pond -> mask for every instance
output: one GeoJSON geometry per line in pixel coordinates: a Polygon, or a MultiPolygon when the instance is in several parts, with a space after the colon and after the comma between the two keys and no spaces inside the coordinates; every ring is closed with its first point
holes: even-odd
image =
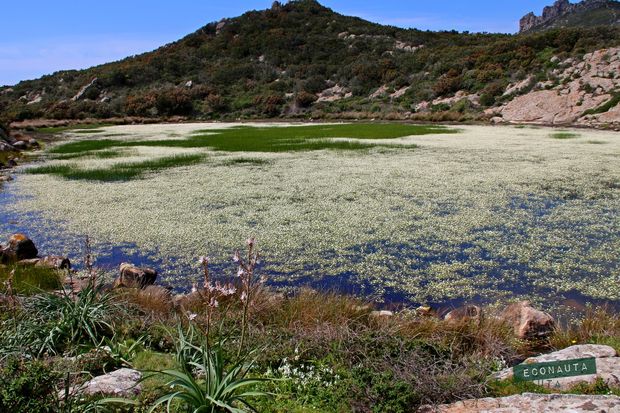
{"type": "Polygon", "coordinates": [[[255,235],[263,258],[260,270],[274,287],[286,289],[302,285],[351,293],[387,303],[424,304],[488,303],[522,297],[547,306],[569,301],[620,303],[620,161],[620,137],[614,132],[577,130],[573,139],[553,139],[553,130],[534,128],[463,126],[450,128],[401,137],[405,131],[373,137],[371,128],[360,140],[345,139],[355,135],[355,130],[321,132],[322,145],[304,143],[301,149],[292,149],[295,126],[283,128],[272,135],[264,126],[254,134],[251,124],[239,130],[248,139],[270,136],[269,148],[260,139],[244,150],[241,137],[233,144],[221,137],[212,146],[208,141],[232,125],[181,124],[107,127],[92,135],[67,133],[67,139],[114,141],[76,156],[53,148],[43,163],[45,173],[29,174],[24,167],[0,193],[0,237],[18,231],[27,233],[40,247],[41,253],[60,253],[80,262],[86,234],[92,239],[98,265],[113,274],[121,261],[149,265],[159,270],[163,282],[178,290],[186,290],[201,276],[197,258],[203,254],[212,257],[213,272],[224,278],[236,273],[231,258],[235,249],[243,249],[245,239],[255,235]],[[122,171],[124,178],[110,181],[93,179],[105,171],[122,171]],[[73,176],[50,172],[49,165],[56,171],[71,171],[73,176]],[[280,149],[279,137],[286,140],[286,151],[280,149]]]}

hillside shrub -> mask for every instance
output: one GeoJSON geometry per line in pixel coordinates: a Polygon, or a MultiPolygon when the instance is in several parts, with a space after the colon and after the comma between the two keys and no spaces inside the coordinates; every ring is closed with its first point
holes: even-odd
{"type": "Polygon", "coordinates": [[[302,92],[297,93],[295,97],[295,101],[300,107],[305,108],[309,107],[310,106],[318,99],[316,95],[309,93],[305,91],[300,91],[302,92]]]}
{"type": "Polygon", "coordinates": [[[433,86],[433,92],[438,96],[443,96],[447,95],[452,94],[460,90],[462,83],[462,78],[459,72],[454,69],[451,69],[445,74],[441,76],[433,86]]]}
{"type": "Polygon", "coordinates": [[[191,96],[187,89],[183,88],[173,88],[158,93],[155,104],[159,114],[166,115],[191,115],[193,111],[193,104],[191,96]]]}

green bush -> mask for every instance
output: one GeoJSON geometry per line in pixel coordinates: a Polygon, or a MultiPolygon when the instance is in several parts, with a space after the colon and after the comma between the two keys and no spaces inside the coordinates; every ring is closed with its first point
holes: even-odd
{"type": "Polygon", "coordinates": [[[38,412],[42,413],[58,411],[58,402],[56,396],[56,384],[60,378],[59,373],[54,371],[51,367],[42,361],[34,360],[24,360],[19,358],[11,357],[2,363],[0,370],[0,412],[27,413],[38,412]]]}

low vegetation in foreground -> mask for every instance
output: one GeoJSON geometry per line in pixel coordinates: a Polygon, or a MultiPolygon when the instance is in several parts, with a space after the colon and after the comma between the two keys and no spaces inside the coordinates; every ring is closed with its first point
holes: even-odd
{"type": "MultiPolygon", "coordinates": [[[[0,306],[0,410],[15,412],[118,411],[136,412],[193,411],[236,412],[256,411],[263,412],[411,412],[421,405],[448,402],[475,397],[506,395],[527,391],[550,392],[531,383],[498,382],[491,378],[492,373],[517,362],[538,351],[584,343],[605,343],[620,351],[620,316],[592,307],[579,318],[558,327],[546,341],[526,341],[515,338],[512,326],[492,316],[441,319],[427,309],[405,309],[394,315],[375,311],[371,304],[351,297],[303,289],[289,295],[278,294],[263,286],[264,278],[257,271],[258,256],[253,238],[249,240],[247,254],[235,253],[232,265],[238,268],[235,279],[226,279],[210,272],[208,257],[202,257],[196,265],[200,283],[191,294],[175,296],[162,287],[104,289],[97,271],[86,261],[84,273],[56,272],[56,280],[71,288],[81,279],[81,289],[57,290],[57,285],[50,285],[50,271],[33,267],[27,276],[11,264],[0,268],[4,280],[0,306]],[[128,366],[143,372],[138,391],[112,398],[102,395],[86,396],[75,389],[90,378],[128,366]],[[27,283],[32,287],[25,290],[16,287],[27,283]]],[[[590,386],[580,386],[571,391],[602,394],[620,393],[599,382],[590,386]]]]}

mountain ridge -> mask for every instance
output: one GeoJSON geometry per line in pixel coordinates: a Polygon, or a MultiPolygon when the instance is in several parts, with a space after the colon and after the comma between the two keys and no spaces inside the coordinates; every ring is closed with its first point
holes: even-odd
{"type": "Polygon", "coordinates": [[[285,118],[363,118],[441,120],[485,120],[485,112],[533,89],[540,83],[552,88],[561,81],[554,71],[566,59],[580,60],[585,54],[620,45],[620,30],[614,27],[566,28],[516,35],[479,33],[434,32],[385,26],[355,17],[341,15],[313,0],[298,0],[283,4],[275,1],[270,9],[248,12],[238,17],[212,22],[177,41],[150,52],[79,71],[62,71],[10,87],[0,88],[0,117],[10,121],[31,119],[136,118],[160,119],[177,116],[202,120],[285,118]],[[524,88],[513,89],[515,85],[528,79],[534,79],[524,88]]]}
{"type": "Polygon", "coordinates": [[[544,7],[542,15],[537,17],[532,11],[520,19],[520,33],[524,33],[534,31],[560,27],[581,26],[612,25],[620,25],[620,3],[616,0],[584,0],[578,3],[570,3],[569,0],[557,0],[550,6],[544,7]]]}

